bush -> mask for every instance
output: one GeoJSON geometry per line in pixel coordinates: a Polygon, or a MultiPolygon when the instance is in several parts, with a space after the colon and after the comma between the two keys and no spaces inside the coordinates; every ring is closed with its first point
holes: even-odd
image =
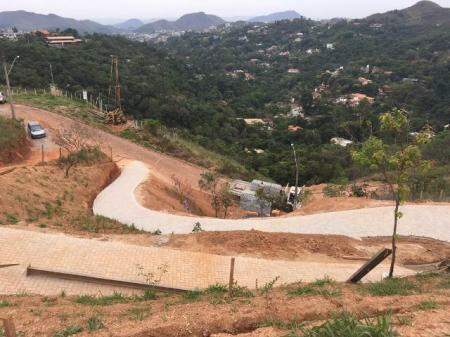
{"type": "Polygon", "coordinates": [[[98,316],[93,316],[89,318],[87,322],[87,327],[89,332],[93,332],[101,329],[105,326],[104,325],[98,316]]]}
{"type": "Polygon", "coordinates": [[[83,329],[79,326],[73,325],[75,326],[70,326],[65,329],[62,331],[55,333],[53,337],[66,337],[74,335],[79,333],[83,331],[83,329]]]}

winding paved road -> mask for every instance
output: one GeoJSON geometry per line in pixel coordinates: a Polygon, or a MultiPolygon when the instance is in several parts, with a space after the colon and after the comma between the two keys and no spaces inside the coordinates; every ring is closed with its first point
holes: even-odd
{"type": "MultiPolygon", "coordinates": [[[[119,178],[98,195],[94,203],[93,208],[95,214],[108,217],[149,232],[159,229],[163,234],[186,234],[191,232],[195,223],[200,222],[203,229],[209,231],[256,230],[271,232],[287,232],[309,234],[330,234],[343,235],[357,238],[375,236],[390,236],[392,228],[393,207],[372,208],[317,214],[304,216],[257,219],[226,220],[213,218],[180,216],[151,210],[140,205],[135,196],[135,189],[148,178],[150,171],[144,163],[135,161],[125,166],[119,178]]],[[[401,208],[405,216],[400,220],[399,235],[427,237],[450,242],[450,205],[408,205],[401,208]]]]}

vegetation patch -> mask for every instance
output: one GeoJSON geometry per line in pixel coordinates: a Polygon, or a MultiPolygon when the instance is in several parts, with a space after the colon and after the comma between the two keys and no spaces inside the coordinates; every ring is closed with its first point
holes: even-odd
{"type": "Polygon", "coordinates": [[[79,333],[83,331],[83,328],[77,325],[72,325],[59,332],[57,332],[52,336],[55,337],[66,337],[74,335],[79,333]]]}
{"type": "Polygon", "coordinates": [[[361,321],[351,314],[344,313],[319,326],[307,329],[302,328],[300,332],[294,330],[287,336],[292,337],[394,337],[396,335],[392,327],[391,319],[390,315],[381,316],[375,319],[368,319],[361,321]]]}
{"type": "Polygon", "coordinates": [[[373,283],[363,286],[364,291],[368,292],[371,296],[390,296],[399,295],[404,296],[413,294],[420,291],[419,287],[414,283],[407,279],[403,278],[393,278],[391,279],[387,279],[380,282],[373,283]]]}
{"type": "Polygon", "coordinates": [[[288,295],[293,296],[312,296],[335,297],[339,297],[342,293],[340,289],[335,286],[336,282],[328,277],[322,279],[318,279],[310,284],[297,286],[297,287],[288,290],[288,295]]]}
{"type": "Polygon", "coordinates": [[[425,310],[423,311],[429,310],[438,309],[439,307],[438,303],[436,301],[432,300],[427,300],[420,302],[417,306],[417,308],[420,310],[425,310]]]}

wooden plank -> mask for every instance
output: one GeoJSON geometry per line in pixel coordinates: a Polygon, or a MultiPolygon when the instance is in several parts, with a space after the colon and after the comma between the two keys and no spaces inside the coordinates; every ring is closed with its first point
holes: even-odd
{"type": "Polygon", "coordinates": [[[234,281],[234,277],[235,261],[235,257],[231,258],[230,267],[229,285],[229,296],[230,298],[233,296],[232,291],[233,293],[234,281]]]}
{"type": "Polygon", "coordinates": [[[106,278],[99,276],[95,276],[78,273],[74,273],[63,271],[44,269],[35,268],[31,266],[27,266],[26,276],[44,276],[57,278],[62,279],[71,280],[104,285],[131,288],[145,290],[151,288],[156,290],[165,292],[182,293],[189,291],[189,289],[175,288],[160,286],[150,286],[145,283],[116,279],[106,278]]]}
{"type": "Polygon", "coordinates": [[[18,264],[1,264],[0,266],[0,270],[2,268],[6,268],[20,265],[18,264]]]}
{"type": "Polygon", "coordinates": [[[371,259],[367,262],[360,268],[348,279],[347,283],[356,283],[358,282],[369,273],[389,256],[392,254],[392,250],[390,249],[385,248],[380,251],[371,259]]]}

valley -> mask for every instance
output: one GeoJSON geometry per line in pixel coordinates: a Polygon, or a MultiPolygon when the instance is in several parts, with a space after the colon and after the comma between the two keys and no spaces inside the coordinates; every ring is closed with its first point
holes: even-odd
{"type": "MultiPolygon", "coordinates": [[[[0,222],[0,337],[69,337],[73,336],[136,337],[397,337],[447,337],[450,333],[450,125],[450,9],[428,0],[405,7],[354,19],[346,18],[310,19],[301,11],[256,5],[251,16],[244,9],[232,20],[213,14],[213,2],[189,7],[189,14],[181,15],[182,6],[164,19],[152,4],[142,4],[142,14],[122,21],[103,18],[102,23],[65,17],[69,7],[50,15],[43,0],[39,11],[8,5],[10,11],[0,12],[0,222]]],[[[100,15],[118,6],[112,0],[100,15]]],[[[136,9],[130,4],[117,17],[136,9]]],[[[84,2],[87,9],[98,6],[84,2]]]]}

